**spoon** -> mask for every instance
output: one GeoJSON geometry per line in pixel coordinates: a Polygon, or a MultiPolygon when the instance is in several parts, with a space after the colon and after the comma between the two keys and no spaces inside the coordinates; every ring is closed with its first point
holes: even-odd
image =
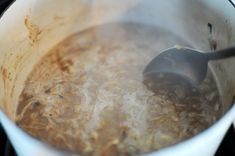
{"type": "Polygon", "coordinates": [[[152,83],[156,83],[156,78],[155,80],[156,75],[160,75],[160,77],[164,77],[168,78],[171,77],[170,80],[175,79],[175,81],[177,81],[181,79],[183,79],[195,86],[200,84],[204,79],[206,75],[207,71],[208,61],[213,60],[223,59],[228,57],[235,56],[235,47],[227,48],[229,49],[224,49],[213,52],[206,53],[202,53],[192,49],[188,48],[178,48],[174,47],[166,50],[161,53],[157,56],[148,64],[144,70],[143,74],[144,80],[148,79],[152,81],[152,83]]]}

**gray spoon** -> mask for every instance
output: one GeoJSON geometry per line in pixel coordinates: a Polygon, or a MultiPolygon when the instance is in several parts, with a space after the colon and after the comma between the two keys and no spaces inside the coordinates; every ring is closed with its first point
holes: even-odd
{"type": "MultiPolygon", "coordinates": [[[[144,79],[147,79],[156,75],[162,75],[174,77],[182,78],[194,85],[198,85],[202,82],[206,75],[207,71],[208,61],[211,60],[223,59],[228,57],[235,56],[235,47],[231,47],[233,48],[224,49],[213,52],[206,53],[202,53],[192,49],[186,48],[171,48],[164,51],[157,56],[148,64],[143,73],[143,74],[144,79]]],[[[151,81],[156,81],[153,79],[151,79],[151,81]]],[[[153,82],[151,83],[155,83],[157,82],[153,82]]]]}

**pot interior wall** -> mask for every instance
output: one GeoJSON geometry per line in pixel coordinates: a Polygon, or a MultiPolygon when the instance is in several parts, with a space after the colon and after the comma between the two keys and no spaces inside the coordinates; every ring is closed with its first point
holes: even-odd
{"type": "MultiPolygon", "coordinates": [[[[235,11],[229,2],[216,0],[211,4],[207,3],[202,0],[197,1],[189,0],[169,0],[165,1],[147,0],[121,0],[117,1],[101,0],[92,1],[82,0],[39,0],[41,1],[34,0],[28,1],[18,0],[11,6],[1,19],[0,24],[0,36],[2,39],[0,43],[1,50],[0,55],[0,107],[6,112],[10,118],[14,120],[16,110],[19,96],[24,86],[25,80],[35,64],[55,45],[69,35],[95,25],[117,21],[129,21],[149,24],[166,28],[189,42],[192,47],[204,51],[208,51],[212,49],[218,49],[230,46],[235,42],[234,31],[232,27],[235,23],[235,16],[232,18],[232,11],[235,11]],[[225,10],[229,11],[225,14],[221,12],[225,10]]],[[[210,64],[217,81],[224,106],[225,112],[229,107],[232,97],[235,93],[235,80],[233,77],[234,73],[235,59],[228,59],[228,60],[210,64]]]]}

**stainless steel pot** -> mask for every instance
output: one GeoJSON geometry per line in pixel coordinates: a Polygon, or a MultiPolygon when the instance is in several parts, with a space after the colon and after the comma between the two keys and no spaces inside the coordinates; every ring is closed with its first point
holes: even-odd
{"type": "MultiPolygon", "coordinates": [[[[144,23],[161,27],[174,32],[190,43],[195,48],[201,51],[208,51],[211,49],[219,49],[234,45],[235,41],[235,10],[229,1],[223,0],[206,1],[202,0],[167,0],[163,1],[157,0],[98,0],[94,1],[90,0],[21,0],[17,0],[8,9],[1,18],[0,23],[0,89],[0,107],[1,105],[0,118],[1,122],[14,146],[18,154],[23,156],[42,155],[48,156],[57,155],[69,155],[39,141],[29,136],[15,125],[14,122],[19,96],[24,86],[24,82],[35,64],[39,61],[42,56],[57,43],[70,34],[80,31],[88,27],[114,21],[130,21],[144,23]]],[[[235,117],[235,106],[230,105],[235,94],[235,69],[235,59],[232,58],[222,62],[218,61],[210,64],[212,70],[218,84],[224,108],[224,115],[211,127],[192,138],[170,147],[146,155],[157,156],[170,156],[174,155],[185,156],[208,156],[214,154],[226,131],[235,117]]]]}

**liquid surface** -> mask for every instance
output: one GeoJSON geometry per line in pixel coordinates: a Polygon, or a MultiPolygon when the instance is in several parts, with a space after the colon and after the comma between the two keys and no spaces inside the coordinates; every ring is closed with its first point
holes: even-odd
{"type": "Polygon", "coordinates": [[[152,92],[143,84],[142,73],[147,64],[157,55],[163,50],[178,44],[186,47],[187,43],[170,33],[162,29],[145,25],[133,23],[115,23],[93,27],[73,35],[69,37],[53,48],[34,68],[34,69],[27,79],[25,87],[20,97],[19,106],[17,112],[17,124],[31,135],[40,139],[61,149],[72,151],[83,155],[106,156],[126,156],[149,152],[171,145],[188,138],[196,134],[211,125],[221,113],[221,105],[217,88],[212,76],[209,71],[205,81],[197,88],[180,88],[176,86],[171,87],[172,91],[166,93],[164,89],[156,92],[152,92]]]}

